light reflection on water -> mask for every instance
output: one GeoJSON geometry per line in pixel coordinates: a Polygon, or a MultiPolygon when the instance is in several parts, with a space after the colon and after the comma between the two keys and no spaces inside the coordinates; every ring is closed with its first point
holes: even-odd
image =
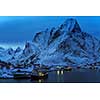
{"type": "Polygon", "coordinates": [[[61,72],[62,76],[64,73],[63,69],[61,72]]]}
{"type": "Polygon", "coordinates": [[[17,78],[17,80],[13,79],[0,79],[0,83],[70,83],[68,82],[72,83],[76,83],[89,82],[100,82],[100,71],[96,70],[98,71],[91,70],[83,71],[84,70],[80,71],[82,70],[76,71],[68,72],[61,70],[63,71],[57,71],[49,72],[48,77],[47,79],[43,80],[43,79],[35,81],[36,80],[26,79],[22,79],[18,80],[17,78]]]}

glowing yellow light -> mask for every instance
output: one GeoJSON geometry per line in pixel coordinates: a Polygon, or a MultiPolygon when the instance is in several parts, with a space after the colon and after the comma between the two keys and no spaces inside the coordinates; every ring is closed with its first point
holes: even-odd
{"type": "Polygon", "coordinates": [[[44,74],[41,74],[41,76],[44,76],[44,74]]]}
{"type": "Polygon", "coordinates": [[[39,79],[39,83],[43,82],[41,81],[43,80],[39,79]]]}
{"type": "Polygon", "coordinates": [[[38,73],[40,77],[41,75],[42,77],[42,73],[41,72],[38,73]]]}
{"type": "Polygon", "coordinates": [[[61,73],[63,76],[64,73],[62,69],[61,73]]]}

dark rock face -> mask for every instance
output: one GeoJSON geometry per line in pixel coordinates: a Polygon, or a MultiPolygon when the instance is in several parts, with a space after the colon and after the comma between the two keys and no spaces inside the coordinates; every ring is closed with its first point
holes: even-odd
{"type": "Polygon", "coordinates": [[[76,22],[74,26],[74,27],[71,32],[81,32],[81,29],[78,23],[76,22]]]}

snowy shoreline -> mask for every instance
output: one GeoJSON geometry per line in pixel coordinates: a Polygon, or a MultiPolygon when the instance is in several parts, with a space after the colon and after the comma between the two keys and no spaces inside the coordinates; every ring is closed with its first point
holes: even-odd
{"type": "MultiPolygon", "coordinates": [[[[16,79],[14,77],[14,73],[19,73],[17,71],[19,70],[15,68],[14,70],[14,68],[10,69],[6,69],[6,67],[2,68],[4,69],[0,69],[0,79],[16,79]]],[[[92,71],[92,70],[96,71],[100,71],[100,67],[98,66],[94,67],[71,67],[72,69],[73,70],[69,72],[71,72],[76,71],[74,72],[81,71],[79,72],[83,71],[85,72],[88,71],[92,71]]],[[[34,69],[31,67],[29,68],[25,69],[27,68],[20,69],[20,72],[24,73],[23,72],[26,74],[27,72],[30,76],[31,74],[34,69]]],[[[60,70],[65,71],[64,68],[65,67],[52,67],[46,72],[58,71],[62,71],[60,70]]],[[[28,79],[29,79],[29,78],[28,77],[28,79]]]]}

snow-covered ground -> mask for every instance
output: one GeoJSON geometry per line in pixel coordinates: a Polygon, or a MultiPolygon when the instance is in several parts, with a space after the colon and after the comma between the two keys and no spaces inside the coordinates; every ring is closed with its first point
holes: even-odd
{"type": "Polygon", "coordinates": [[[5,66],[1,69],[0,67],[0,78],[6,78],[4,79],[14,78],[13,73],[18,73],[19,69],[21,71],[19,72],[30,73],[33,71],[34,67],[34,66],[29,67],[25,68],[19,68],[21,67],[17,68],[13,68],[7,69],[5,66]]]}

